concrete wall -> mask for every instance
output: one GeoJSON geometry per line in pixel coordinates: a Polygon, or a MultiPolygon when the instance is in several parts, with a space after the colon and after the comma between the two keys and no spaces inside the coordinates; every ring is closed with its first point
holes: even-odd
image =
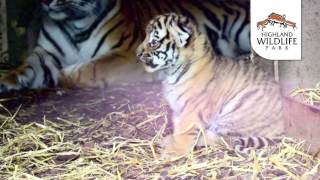
{"type": "MultiPolygon", "coordinates": [[[[293,61],[279,62],[279,69],[280,81],[283,93],[287,94],[293,89],[297,87],[307,88],[314,87],[320,80],[320,22],[319,18],[320,8],[320,0],[302,0],[302,61],[293,61]]],[[[293,100],[287,99],[285,105],[287,135],[307,140],[306,141],[306,146],[311,145],[309,150],[313,153],[320,151],[320,109],[312,108],[307,105],[298,103],[293,100]]]]}
{"type": "Polygon", "coordinates": [[[285,61],[287,62],[280,61],[279,64],[280,80],[284,93],[286,94],[296,87],[301,87],[305,88],[310,87],[315,87],[316,83],[320,82],[320,22],[319,18],[320,10],[320,0],[302,0],[302,61],[285,61]]]}
{"type": "MultiPolygon", "coordinates": [[[[320,80],[320,14],[320,0],[302,0],[302,28],[302,53],[302,61],[279,61],[279,74],[281,87],[284,95],[288,95],[293,89],[298,87],[307,88],[313,88],[320,80]]],[[[306,147],[313,153],[319,152],[320,148],[320,108],[316,108],[300,102],[292,98],[284,98],[284,110],[286,125],[286,135],[288,136],[306,140],[306,147]]],[[[273,74],[274,70],[273,61],[269,61],[262,58],[255,54],[254,57],[254,61],[265,70],[273,74]]]]}

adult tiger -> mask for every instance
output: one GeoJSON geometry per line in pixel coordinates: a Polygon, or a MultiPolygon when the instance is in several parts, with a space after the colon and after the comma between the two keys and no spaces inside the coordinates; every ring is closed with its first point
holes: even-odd
{"type": "Polygon", "coordinates": [[[182,155],[190,151],[199,139],[200,144],[206,143],[211,145],[219,142],[220,137],[231,139],[230,143],[238,150],[246,151],[252,148],[260,148],[274,143],[284,135],[284,122],[282,110],[282,98],[279,86],[268,74],[250,63],[242,61],[235,61],[221,57],[217,57],[209,44],[209,40],[206,35],[198,30],[196,25],[187,17],[171,13],[171,14],[160,15],[150,21],[146,28],[146,37],[137,50],[137,56],[147,71],[152,72],[162,71],[165,75],[163,82],[163,93],[174,113],[173,121],[174,133],[166,137],[164,143],[165,149],[164,156],[182,155]],[[204,138],[198,138],[202,129],[204,138]]]}
{"type": "Polygon", "coordinates": [[[236,56],[242,53],[248,53],[250,49],[249,37],[248,4],[235,1],[231,3],[222,1],[177,0],[173,1],[167,0],[141,0],[137,1],[121,0],[42,0],[42,5],[44,12],[41,29],[36,46],[20,67],[3,76],[0,81],[0,92],[30,88],[37,88],[48,87],[57,85],[59,81],[65,84],[93,86],[109,83],[142,79],[149,76],[144,75],[143,69],[134,62],[134,50],[144,37],[140,27],[156,14],[164,12],[173,11],[187,15],[198,23],[202,31],[208,34],[215,50],[225,56],[236,56]]]}

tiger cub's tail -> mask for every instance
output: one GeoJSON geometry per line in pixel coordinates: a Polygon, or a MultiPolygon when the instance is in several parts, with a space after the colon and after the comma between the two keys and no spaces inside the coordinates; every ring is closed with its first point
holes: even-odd
{"type": "Polygon", "coordinates": [[[235,141],[233,146],[235,151],[238,152],[246,154],[250,154],[251,150],[262,149],[260,148],[269,147],[275,145],[281,142],[280,138],[272,138],[272,139],[264,137],[242,137],[235,140],[235,141]]]}

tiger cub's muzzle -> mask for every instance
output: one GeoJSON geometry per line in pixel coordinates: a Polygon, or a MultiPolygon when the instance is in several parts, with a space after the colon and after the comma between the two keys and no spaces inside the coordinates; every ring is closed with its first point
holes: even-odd
{"type": "Polygon", "coordinates": [[[139,62],[139,61],[147,64],[152,62],[152,58],[153,59],[151,55],[149,53],[145,53],[141,51],[137,51],[136,54],[137,61],[139,62]]]}

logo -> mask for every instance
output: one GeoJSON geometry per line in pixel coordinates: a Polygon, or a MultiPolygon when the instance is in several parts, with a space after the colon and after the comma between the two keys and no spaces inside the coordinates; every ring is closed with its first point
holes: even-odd
{"type": "MultiPolygon", "coordinates": [[[[291,46],[295,46],[298,45],[297,41],[297,37],[295,37],[293,32],[288,31],[284,32],[280,32],[279,29],[272,29],[277,31],[269,32],[261,32],[259,37],[257,37],[257,41],[259,45],[265,46],[265,50],[274,51],[278,50],[279,51],[288,51],[291,46]]],[[[279,24],[278,28],[282,28],[284,29],[289,27],[287,26],[291,26],[293,31],[297,28],[295,23],[286,19],[286,15],[280,15],[276,13],[273,12],[264,20],[258,22],[257,25],[257,30],[261,29],[262,31],[269,25],[274,27],[277,24],[279,24]]]]}
{"type": "Polygon", "coordinates": [[[251,0],[251,42],[252,46],[256,53],[263,57],[267,59],[276,60],[300,60],[301,58],[301,0],[251,0]],[[287,5],[290,4],[290,7],[287,5]]]}
{"type": "Polygon", "coordinates": [[[272,26],[274,26],[276,24],[280,24],[279,28],[280,27],[287,28],[289,26],[290,26],[294,29],[293,30],[297,28],[296,25],[296,23],[288,20],[286,20],[286,15],[280,15],[276,13],[273,12],[264,20],[258,22],[257,24],[257,28],[259,31],[260,27],[263,32],[263,29],[267,27],[268,23],[269,24],[272,26]]]}

